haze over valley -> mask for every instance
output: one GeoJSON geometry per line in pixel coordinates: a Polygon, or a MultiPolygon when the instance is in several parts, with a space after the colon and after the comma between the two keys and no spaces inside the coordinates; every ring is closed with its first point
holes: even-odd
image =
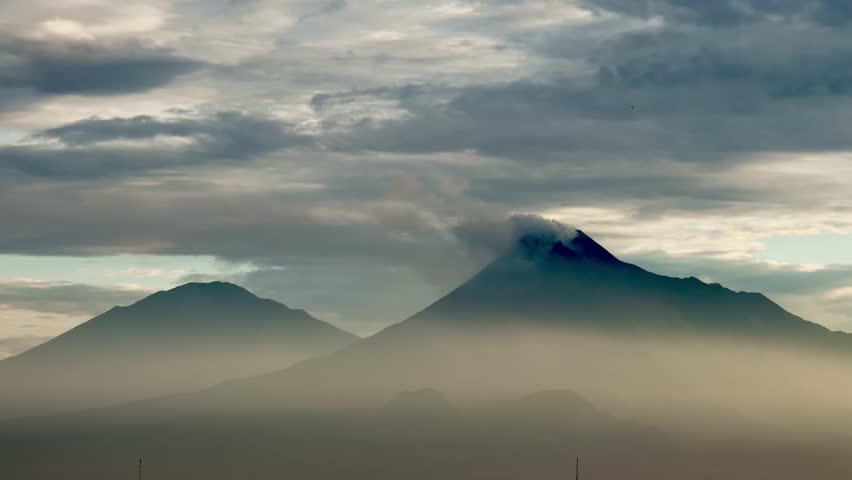
{"type": "Polygon", "coordinates": [[[698,279],[664,277],[619,260],[583,232],[536,217],[514,217],[514,233],[503,254],[462,285],[417,314],[363,340],[228,283],[189,284],[99,316],[44,345],[0,363],[8,389],[0,432],[4,466],[16,477],[119,475],[136,451],[155,459],[158,478],[255,476],[269,479],[283,472],[320,478],[372,475],[463,478],[476,474],[504,478],[531,472],[555,476],[570,466],[571,455],[582,455],[598,475],[642,474],[678,479],[683,470],[745,479],[758,472],[782,479],[819,470],[827,475],[846,470],[851,438],[845,423],[852,413],[852,386],[848,385],[852,337],[800,319],[758,293],[737,292],[698,279]],[[767,457],[787,452],[783,464],[767,464],[767,457]]]}

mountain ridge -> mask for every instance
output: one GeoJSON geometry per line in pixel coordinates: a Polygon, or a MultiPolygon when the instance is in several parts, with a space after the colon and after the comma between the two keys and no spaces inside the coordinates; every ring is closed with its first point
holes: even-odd
{"type": "Polygon", "coordinates": [[[427,319],[463,322],[463,317],[496,320],[506,318],[511,321],[521,315],[531,320],[552,323],[569,321],[591,327],[607,326],[601,323],[595,324],[586,319],[608,317],[607,322],[619,328],[630,326],[637,328],[667,327],[707,329],[736,334],[760,333],[761,323],[770,318],[779,330],[782,324],[792,329],[810,330],[816,334],[829,333],[829,329],[791,314],[762,294],[754,292],[738,292],[717,284],[707,284],[694,277],[676,278],[657,274],[620,260],[580,230],[569,240],[555,235],[520,235],[515,245],[460,286],[407,320],[421,322],[427,319]],[[725,308],[742,318],[723,323],[725,308]],[[672,321],[660,323],[664,317],[672,321]]]}
{"type": "Polygon", "coordinates": [[[296,310],[269,299],[261,299],[242,287],[224,282],[186,284],[152,294],[129,306],[114,307],[58,336],[21,354],[0,361],[0,379],[11,393],[0,404],[0,419],[15,411],[39,414],[56,410],[72,410],[79,406],[86,408],[193,390],[230,379],[251,376],[283,368],[299,360],[338,349],[357,340],[356,336],[315,318],[303,310],[296,310]]]}
{"type": "Polygon", "coordinates": [[[190,398],[211,405],[237,405],[246,399],[254,409],[283,408],[291,398],[297,405],[315,407],[345,397],[354,402],[362,394],[365,406],[395,392],[415,389],[426,383],[444,391],[453,391],[444,382],[463,387],[465,374],[476,377],[480,367],[491,372],[513,368],[516,332],[539,331],[545,341],[552,334],[578,332],[622,338],[687,338],[728,339],[766,346],[791,345],[797,347],[852,351],[852,337],[806,321],[790,313],[761,294],[734,291],[718,285],[709,285],[695,278],[676,278],[659,275],[617,259],[584,233],[577,230],[583,250],[578,253],[576,244],[558,235],[517,235],[515,245],[456,289],[414,315],[340,351],[318,358],[305,360],[287,369],[254,378],[223,383],[190,398]],[[453,359],[460,362],[480,358],[480,366],[464,369],[453,367],[453,359]],[[468,342],[472,341],[482,350],[471,351],[468,342]]]}
{"type": "MultiPolygon", "coordinates": [[[[482,369],[491,361],[503,368],[512,368],[512,354],[493,356],[502,349],[510,352],[515,346],[499,342],[475,354],[467,350],[466,341],[487,342],[496,335],[511,343],[512,332],[533,329],[540,332],[571,331],[625,336],[658,335],[727,337],[772,344],[782,342],[811,347],[831,347],[852,352],[850,337],[806,321],[790,313],[759,293],[735,292],[719,285],[708,285],[695,278],[668,278],[619,260],[578,229],[570,236],[552,234],[518,235],[513,245],[501,256],[457,288],[408,319],[388,327],[374,335],[327,354],[304,359],[290,367],[250,377],[225,381],[196,393],[181,396],[177,403],[204,405],[215,410],[239,405],[251,409],[285,408],[289,404],[312,408],[341,401],[369,404],[399,391],[414,390],[425,383],[445,391],[453,389],[442,383],[453,358],[463,361],[483,354],[482,369]]],[[[459,369],[452,373],[456,387],[464,383],[465,372],[459,369]]],[[[166,406],[171,401],[167,398],[155,403],[166,406]]]]}

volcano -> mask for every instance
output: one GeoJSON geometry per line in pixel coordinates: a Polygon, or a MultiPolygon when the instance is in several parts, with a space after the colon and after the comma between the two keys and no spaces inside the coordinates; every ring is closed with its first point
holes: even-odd
{"type": "Polygon", "coordinates": [[[471,324],[510,325],[519,323],[559,326],[579,326],[590,329],[640,331],[658,330],[671,333],[702,332],[736,335],[795,337],[817,337],[830,334],[827,329],[791,314],[761,294],[733,291],[716,284],[707,284],[693,277],[683,279],[662,276],[621,261],[582,231],[577,230],[568,235],[522,234],[509,250],[464,284],[393,329],[430,325],[463,327],[471,324]]]}

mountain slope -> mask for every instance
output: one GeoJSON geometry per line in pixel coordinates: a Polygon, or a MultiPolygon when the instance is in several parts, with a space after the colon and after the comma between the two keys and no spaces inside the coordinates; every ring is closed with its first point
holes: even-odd
{"type": "Polygon", "coordinates": [[[292,310],[272,300],[262,299],[233,284],[215,282],[207,284],[192,283],[152,295],[128,307],[116,307],[45,343],[15,357],[0,361],[0,382],[5,393],[0,401],[0,418],[71,410],[194,390],[228,379],[251,376],[283,368],[307,357],[334,351],[354,341],[357,337],[318,320],[301,310],[292,310]]]}
{"type": "Polygon", "coordinates": [[[717,284],[706,284],[695,278],[680,279],[655,274],[619,260],[579,229],[571,239],[561,240],[533,235],[523,235],[512,249],[464,284],[402,324],[406,329],[423,323],[463,326],[474,322],[501,323],[523,321],[529,323],[584,326],[589,328],[642,330],[659,329],[669,332],[708,332],[741,335],[819,336],[830,333],[823,327],[806,321],[788,312],[761,294],[732,291],[717,284]]]}
{"type": "MultiPolygon", "coordinates": [[[[737,292],[692,278],[683,279],[660,276],[619,260],[582,232],[577,230],[569,235],[536,232],[519,234],[511,249],[464,284],[414,316],[333,355],[303,362],[283,371],[243,381],[230,382],[185,399],[218,410],[225,408],[274,409],[289,405],[312,408],[342,403],[365,406],[384,402],[396,392],[432,386],[458,396],[460,391],[471,397],[486,397],[496,392],[511,395],[583,385],[609,393],[623,386],[641,388],[661,377],[639,380],[659,368],[674,368],[665,363],[703,362],[701,369],[731,357],[712,342],[755,342],[755,350],[788,345],[849,350],[852,343],[846,334],[833,332],[793,315],[760,294],[737,292]],[[676,352],[679,336],[696,341],[707,355],[676,352]],[[659,343],[661,353],[631,342],[634,337],[659,343]],[[582,335],[596,336],[587,342],[582,335]],[[601,345],[598,352],[591,344],[601,345]]],[[[685,385],[700,379],[694,372],[682,371],[665,379],[685,385]]],[[[715,386],[721,389],[737,388],[738,379],[715,386]]]]}

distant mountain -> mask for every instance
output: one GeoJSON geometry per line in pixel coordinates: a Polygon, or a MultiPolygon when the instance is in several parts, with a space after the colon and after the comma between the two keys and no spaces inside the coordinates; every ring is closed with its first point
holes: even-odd
{"type": "Polygon", "coordinates": [[[77,409],[195,390],[229,379],[251,376],[280,369],[305,358],[334,351],[357,340],[355,336],[314,318],[303,310],[293,310],[275,301],[259,298],[243,288],[229,283],[192,283],[154,294],[128,307],[116,307],[39,346],[14,357],[0,361],[0,382],[3,386],[3,394],[0,398],[0,418],[77,409]]]}
{"type": "MultiPolygon", "coordinates": [[[[243,381],[231,382],[193,397],[211,405],[240,405],[239,399],[247,399],[251,408],[277,408],[288,402],[311,406],[338,401],[374,403],[397,392],[427,384],[446,392],[464,390],[473,395],[488,388],[505,388],[508,396],[574,385],[568,381],[587,371],[606,369],[608,358],[594,359],[595,352],[578,352],[574,362],[598,362],[570,366],[573,375],[560,375],[557,363],[566,361],[570,352],[554,343],[554,352],[544,352],[550,332],[591,332],[623,338],[643,337],[663,339],[680,335],[696,338],[728,338],[774,345],[785,343],[852,350],[850,335],[832,332],[789,313],[761,294],[737,292],[693,278],[670,278],[621,261],[580,230],[568,234],[547,232],[520,233],[506,252],[465,283],[414,316],[331,356],[303,362],[283,371],[243,381]],[[522,345],[521,334],[527,330],[541,335],[529,345],[522,345]]],[[[614,356],[630,365],[628,355],[614,352],[614,356]]],[[[625,369],[612,373],[622,375],[625,369]]]]}
{"type": "Polygon", "coordinates": [[[556,423],[562,424],[567,423],[575,425],[599,425],[605,422],[611,421],[607,415],[601,412],[588,401],[572,391],[566,390],[550,390],[537,392],[507,403],[501,411],[504,417],[519,418],[528,423],[546,422],[551,424],[556,423]]]}
{"type": "Polygon", "coordinates": [[[570,432],[586,442],[592,442],[595,437],[611,446],[616,444],[635,445],[642,443],[665,444],[668,440],[664,432],[653,427],[631,420],[621,419],[599,409],[590,402],[573,391],[561,389],[536,392],[507,402],[489,416],[488,420],[520,435],[525,432],[536,435],[548,432],[570,432]]]}
{"type": "Polygon", "coordinates": [[[435,389],[427,388],[421,389],[405,391],[400,393],[383,406],[381,413],[386,416],[397,417],[406,417],[410,416],[431,418],[448,416],[454,417],[460,414],[443,393],[435,389]]]}

